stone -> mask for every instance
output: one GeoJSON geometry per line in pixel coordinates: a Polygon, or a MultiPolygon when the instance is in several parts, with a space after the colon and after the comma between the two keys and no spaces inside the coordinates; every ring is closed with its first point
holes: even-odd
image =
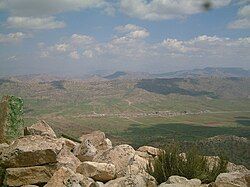
{"type": "Polygon", "coordinates": [[[166,182],[160,184],[159,187],[200,187],[202,186],[201,181],[202,180],[196,179],[192,179],[188,180],[187,178],[175,175],[171,176],[170,176],[166,182]]]}
{"type": "Polygon", "coordinates": [[[92,179],[88,179],[88,178],[74,172],[70,169],[68,168],[62,167],[58,170],[57,170],[48,182],[44,187],[80,187],[84,186],[89,187],[93,186],[95,183],[92,179]]]}
{"type": "Polygon", "coordinates": [[[117,177],[120,177],[128,175],[135,175],[140,174],[138,173],[144,174],[146,173],[146,169],[149,162],[145,159],[137,155],[136,154],[133,158],[133,162],[122,170],[117,174],[117,177]]]}
{"type": "Polygon", "coordinates": [[[101,163],[93,162],[85,161],[87,162],[83,162],[80,166],[79,165],[76,171],[87,177],[89,177],[95,180],[95,181],[99,181],[104,182],[111,180],[115,178],[115,167],[113,164],[101,163]]]}
{"type": "Polygon", "coordinates": [[[95,182],[95,187],[105,187],[105,184],[99,181],[95,182]]]}
{"type": "MultiPolygon", "coordinates": [[[[233,163],[229,162],[228,161],[227,167],[227,171],[230,172],[241,172],[245,173],[250,171],[244,166],[242,165],[237,165],[233,163]]],[[[216,156],[205,156],[205,157],[207,160],[209,164],[209,168],[212,169],[213,167],[214,166],[218,164],[220,160],[220,157],[216,156]]]]}
{"type": "Polygon", "coordinates": [[[6,169],[6,174],[4,183],[9,186],[19,186],[32,184],[36,184],[45,183],[49,181],[51,177],[54,173],[55,172],[57,167],[54,165],[45,165],[43,166],[38,166],[26,167],[14,168],[10,168],[6,169]]]}
{"type": "Polygon", "coordinates": [[[232,185],[236,185],[237,187],[237,185],[241,187],[246,187],[250,186],[250,175],[249,171],[248,173],[235,172],[232,172],[228,173],[220,173],[217,177],[215,183],[224,183],[232,185]]]}
{"type": "Polygon", "coordinates": [[[137,155],[148,160],[149,162],[149,160],[153,160],[153,156],[149,154],[146,152],[138,151],[137,149],[136,154],[137,155]]]}
{"type": "Polygon", "coordinates": [[[245,166],[241,165],[237,165],[233,163],[229,162],[228,161],[227,167],[227,171],[230,172],[239,172],[246,173],[250,172],[250,170],[248,170],[245,166]]]}
{"type": "Polygon", "coordinates": [[[103,186],[108,187],[126,187],[130,186],[137,187],[157,187],[157,185],[156,181],[153,176],[147,175],[147,176],[145,175],[140,174],[136,175],[129,175],[112,180],[108,182],[103,186]]]}
{"type": "Polygon", "coordinates": [[[59,154],[57,156],[57,163],[58,161],[57,165],[60,167],[65,166],[63,167],[69,168],[75,172],[77,167],[81,164],[81,161],[71,152],[70,151],[66,145],[63,145],[63,147],[59,154]]]}
{"type": "Polygon", "coordinates": [[[209,184],[208,187],[241,187],[238,185],[236,185],[225,182],[213,182],[209,184]]]}
{"type": "Polygon", "coordinates": [[[48,164],[57,162],[57,156],[61,149],[62,149],[62,145],[61,142],[56,139],[46,136],[42,136],[36,135],[34,136],[26,136],[15,140],[8,148],[4,149],[2,153],[0,155],[0,165],[5,168],[24,167],[40,165],[48,164]]]}
{"type": "Polygon", "coordinates": [[[170,176],[167,181],[166,183],[171,184],[184,184],[188,182],[188,179],[187,178],[175,175],[171,176],[170,176]]]}
{"type": "Polygon", "coordinates": [[[41,120],[29,127],[25,127],[24,130],[24,135],[34,135],[49,136],[53,138],[56,138],[56,135],[52,128],[43,120],[41,120]]]}
{"type": "Polygon", "coordinates": [[[79,145],[74,148],[74,154],[78,159],[79,157],[79,160],[83,162],[86,161],[92,161],[94,157],[97,153],[97,149],[93,146],[89,140],[86,140],[84,141],[79,145]]]}
{"type": "Polygon", "coordinates": [[[140,147],[136,150],[139,151],[144,152],[149,153],[147,154],[154,156],[152,157],[158,156],[161,152],[162,151],[158,148],[157,148],[150,146],[143,146],[141,147],[140,147]]]}
{"type": "Polygon", "coordinates": [[[101,151],[106,150],[112,148],[112,143],[109,139],[105,137],[105,133],[100,131],[95,131],[89,134],[86,134],[82,135],[79,139],[81,140],[79,141],[85,142],[83,141],[89,140],[92,145],[95,146],[96,149],[101,151]]]}
{"type": "Polygon", "coordinates": [[[125,169],[128,165],[132,165],[134,160],[135,152],[135,150],[130,145],[124,144],[123,145],[119,145],[114,147],[113,148],[106,151],[101,154],[96,156],[93,160],[95,162],[105,163],[112,164],[115,166],[117,175],[125,169]]]}
{"type": "Polygon", "coordinates": [[[70,151],[73,151],[75,147],[79,145],[79,143],[77,142],[75,142],[69,139],[62,137],[58,139],[61,141],[62,141],[62,143],[66,145],[70,151]]]}

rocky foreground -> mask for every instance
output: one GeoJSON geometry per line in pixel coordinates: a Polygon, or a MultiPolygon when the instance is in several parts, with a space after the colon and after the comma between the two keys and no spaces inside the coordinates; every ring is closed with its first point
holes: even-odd
{"type": "MultiPolygon", "coordinates": [[[[228,163],[228,173],[221,173],[217,178],[215,182],[208,184],[201,184],[200,179],[193,179],[189,180],[183,177],[177,176],[172,176],[165,182],[161,184],[157,184],[156,180],[146,172],[146,168],[150,160],[160,154],[161,150],[150,146],[143,146],[136,150],[128,144],[112,146],[112,142],[107,138],[103,132],[99,131],[95,131],[90,134],[85,134],[80,137],[79,142],[75,142],[66,138],[57,138],[55,133],[49,125],[44,121],[40,121],[30,127],[26,127],[24,131],[24,136],[17,139],[9,145],[7,144],[0,144],[0,165],[5,171],[5,176],[0,181],[6,186],[20,186],[33,187],[37,186],[54,187],[125,187],[129,186],[138,187],[199,187],[203,186],[216,187],[246,187],[250,186],[250,171],[243,166],[236,165],[232,163],[228,163]]],[[[218,157],[208,157],[209,161],[212,165],[218,161],[218,157]]]]}

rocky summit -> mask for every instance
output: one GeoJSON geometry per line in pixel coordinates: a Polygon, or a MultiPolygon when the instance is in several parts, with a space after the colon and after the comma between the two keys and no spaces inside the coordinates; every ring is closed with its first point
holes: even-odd
{"type": "MultiPolygon", "coordinates": [[[[125,144],[113,146],[111,141],[100,131],[95,131],[89,134],[83,134],[77,142],[62,137],[58,138],[52,128],[44,121],[40,121],[35,124],[25,129],[24,136],[19,138],[8,144],[0,144],[0,166],[4,173],[0,181],[2,186],[10,186],[35,187],[39,186],[52,187],[150,187],[221,187],[246,187],[250,186],[250,172],[246,167],[228,163],[228,173],[222,173],[218,175],[215,181],[209,184],[202,184],[199,179],[190,179],[180,176],[171,176],[164,183],[158,184],[155,178],[148,173],[147,167],[150,161],[156,157],[158,157],[162,150],[151,146],[143,146],[135,150],[132,146],[125,144]]],[[[218,162],[218,157],[207,157],[211,167],[218,162]]]]}

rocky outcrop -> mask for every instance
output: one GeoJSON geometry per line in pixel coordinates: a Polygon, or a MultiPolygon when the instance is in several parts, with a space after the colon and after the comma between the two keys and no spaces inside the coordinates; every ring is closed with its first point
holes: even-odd
{"type": "Polygon", "coordinates": [[[243,173],[241,172],[231,172],[229,173],[222,173],[218,175],[214,184],[212,185],[217,186],[222,186],[224,185],[225,187],[228,186],[234,186],[245,187],[249,187],[250,185],[250,172],[243,173]]]}
{"type": "MultiPolygon", "coordinates": [[[[237,165],[233,163],[229,162],[228,161],[227,167],[227,171],[230,172],[240,172],[245,173],[250,171],[244,166],[242,165],[237,165]]],[[[217,156],[205,156],[206,160],[207,159],[210,169],[214,168],[212,167],[219,164],[220,158],[217,156]]]]}
{"type": "Polygon", "coordinates": [[[79,157],[79,160],[83,162],[86,161],[92,161],[94,157],[97,153],[97,149],[93,146],[89,140],[88,139],[84,141],[79,145],[74,148],[74,154],[78,159],[79,157]]]}
{"type": "MultiPolygon", "coordinates": [[[[26,129],[25,136],[17,139],[9,145],[7,144],[0,144],[0,166],[1,176],[4,176],[4,185],[11,186],[35,187],[35,185],[49,187],[125,187],[129,186],[138,187],[156,187],[158,182],[148,173],[147,168],[152,160],[160,154],[162,150],[149,146],[142,146],[135,151],[130,145],[125,144],[112,147],[111,141],[107,139],[104,133],[100,131],[96,131],[92,133],[81,136],[82,143],[78,143],[66,138],[56,138],[54,131],[50,128],[46,122],[42,121],[26,129]]],[[[210,184],[201,184],[200,179],[191,179],[189,180],[184,177],[176,176],[169,177],[167,181],[158,186],[162,187],[247,187],[250,183],[250,172],[246,167],[228,163],[227,168],[230,173],[222,173],[217,177],[216,181],[210,184]]],[[[210,155],[207,159],[211,168],[219,163],[219,157],[211,157],[210,155]]],[[[182,153],[183,159],[186,159],[185,153],[182,153]]]]}
{"type": "Polygon", "coordinates": [[[58,167],[65,166],[63,167],[69,168],[74,171],[76,171],[76,169],[81,163],[81,161],[71,152],[70,151],[66,145],[64,145],[64,146],[60,152],[57,156],[57,163],[58,167]]]}
{"type": "Polygon", "coordinates": [[[187,178],[179,176],[171,176],[167,181],[159,185],[159,187],[201,187],[201,181],[198,179],[192,179],[188,180],[187,178]]]}
{"type": "Polygon", "coordinates": [[[83,187],[81,186],[86,187],[94,186],[95,182],[95,181],[89,178],[85,177],[78,173],[73,172],[71,169],[63,167],[61,167],[58,171],[57,170],[48,182],[44,187],[83,187]]]}
{"type": "Polygon", "coordinates": [[[137,175],[129,175],[115,179],[108,182],[103,186],[108,187],[126,187],[130,186],[137,187],[157,187],[157,185],[156,181],[152,176],[148,175],[145,175],[139,174],[137,175]]]}
{"type": "Polygon", "coordinates": [[[105,133],[104,133],[100,131],[95,131],[89,134],[86,134],[82,135],[79,139],[81,140],[79,141],[86,142],[84,141],[89,140],[92,145],[99,151],[102,151],[112,148],[112,143],[109,139],[105,137],[105,133]]]}
{"type": "Polygon", "coordinates": [[[76,171],[87,177],[91,177],[93,179],[97,181],[106,182],[115,178],[115,174],[116,174],[115,170],[115,166],[112,164],[102,163],[92,162],[86,161],[88,162],[83,162],[77,169],[76,171]]]}
{"type": "Polygon", "coordinates": [[[25,127],[24,131],[24,135],[34,135],[49,136],[53,138],[56,138],[56,135],[52,128],[43,120],[41,120],[29,127],[25,127]]]}
{"type": "Polygon", "coordinates": [[[143,147],[139,147],[137,150],[137,151],[144,152],[145,152],[154,157],[159,155],[161,152],[162,151],[158,148],[157,148],[150,146],[141,146],[143,147]]]}
{"type": "Polygon", "coordinates": [[[57,156],[61,149],[62,149],[62,145],[61,142],[56,139],[46,136],[42,136],[36,135],[34,136],[28,136],[22,137],[14,141],[8,148],[4,149],[0,156],[0,165],[5,168],[22,167],[41,165],[53,163],[57,162],[57,156]]]}
{"type": "Polygon", "coordinates": [[[62,137],[58,139],[63,143],[63,144],[67,146],[67,148],[71,151],[73,151],[75,147],[81,145],[77,142],[75,142],[66,138],[62,137]]]}
{"type": "Polygon", "coordinates": [[[43,166],[38,166],[26,167],[14,168],[10,168],[6,169],[5,184],[9,186],[19,186],[31,184],[36,184],[47,183],[56,170],[56,166],[54,165],[45,165],[43,166]]]}
{"type": "Polygon", "coordinates": [[[96,156],[93,161],[96,162],[112,164],[115,166],[117,175],[118,175],[128,166],[133,164],[135,154],[135,150],[129,145],[125,144],[121,145],[120,145],[113,147],[113,148],[106,151],[101,154],[96,156]]]}

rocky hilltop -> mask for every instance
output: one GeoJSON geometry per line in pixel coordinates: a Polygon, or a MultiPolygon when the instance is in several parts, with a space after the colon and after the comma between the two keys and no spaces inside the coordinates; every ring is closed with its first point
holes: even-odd
{"type": "MultiPolygon", "coordinates": [[[[52,187],[125,187],[129,186],[138,187],[200,187],[204,186],[215,187],[245,187],[250,186],[250,171],[243,166],[236,165],[232,163],[228,163],[227,167],[228,173],[222,173],[218,175],[215,182],[208,184],[202,184],[199,179],[189,179],[179,176],[170,176],[167,181],[161,184],[157,184],[156,180],[147,171],[147,167],[150,161],[157,157],[162,151],[158,148],[147,146],[142,146],[136,150],[128,144],[112,146],[112,142],[100,131],[95,131],[89,134],[84,134],[76,141],[71,140],[63,137],[58,138],[52,128],[44,121],[40,121],[24,129],[24,136],[20,137],[9,144],[6,143],[0,144],[0,165],[3,171],[0,182],[5,186],[20,186],[33,187],[37,186],[52,187]]],[[[219,157],[207,157],[211,165],[218,162],[219,157]]]]}

